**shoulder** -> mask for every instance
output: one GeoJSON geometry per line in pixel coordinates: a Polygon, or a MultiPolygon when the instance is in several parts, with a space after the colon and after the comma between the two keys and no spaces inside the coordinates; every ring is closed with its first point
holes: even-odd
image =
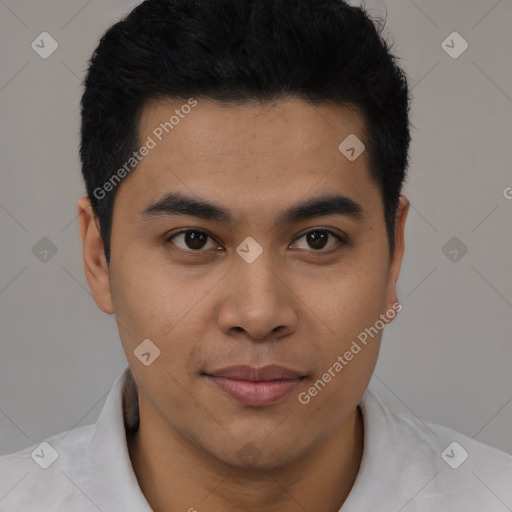
{"type": "MultiPolygon", "coordinates": [[[[370,435],[365,435],[368,450],[367,461],[363,452],[362,470],[366,461],[368,474],[379,478],[378,488],[389,495],[390,489],[394,489],[393,496],[399,509],[410,500],[406,510],[424,511],[464,510],[468,511],[504,512],[512,510],[512,455],[482,443],[451,428],[423,420],[412,414],[394,411],[387,407],[369,390],[361,404],[370,435]]],[[[371,484],[365,477],[362,487],[371,484]]]]}
{"type": "Polygon", "coordinates": [[[5,512],[28,512],[61,510],[64,504],[73,507],[77,487],[73,483],[73,478],[85,457],[87,445],[95,425],[89,425],[51,436],[44,441],[10,454],[0,456],[0,511],[5,512]]]}
{"type": "Polygon", "coordinates": [[[442,461],[444,466],[452,470],[463,469],[457,474],[465,474],[469,470],[480,470],[493,477],[493,481],[506,483],[509,487],[512,482],[512,455],[483,443],[456,430],[433,422],[423,420],[411,414],[400,412],[390,411],[389,415],[397,432],[404,434],[411,444],[412,451],[424,455],[437,462],[442,461]]]}
{"type": "MultiPolygon", "coordinates": [[[[121,510],[125,512],[138,512],[150,510],[134,474],[127,445],[123,402],[129,371],[128,366],[118,376],[111,389],[96,423],[77,428],[49,437],[44,441],[19,451],[0,457],[0,512],[83,512],[93,510],[121,510]]],[[[132,403],[133,413],[129,419],[133,422],[137,419],[134,414],[136,404],[132,403]]]]}
{"type": "Polygon", "coordinates": [[[431,422],[421,422],[419,419],[402,414],[397,416],[397,422],[411,429],[413,438],[423,445],[422,449],[424,460],[429,461],[436,472],[433,476],[431,490],[432,496],[425,498],[426,502],[435,500],[437,495],[455,507],[464,502],[467,510],[503,511],[512,510],[512,455],[480,442],[451,428],[431,422]]]}

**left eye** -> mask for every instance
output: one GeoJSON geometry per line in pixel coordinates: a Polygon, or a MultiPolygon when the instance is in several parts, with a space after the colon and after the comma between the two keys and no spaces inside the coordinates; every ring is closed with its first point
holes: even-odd
{"type": "MultiPolygon", "coordinates": [[[[213,238],[205,232],[196,230],[185,230],[170,236],[167,240],[185,251],[190,250],[197,252],[206,247],[209,238],[212,242],[213,248],[218,248],[217,244],[213,242],[213,238]],[[180,240],[182,244],[176,242],[176,240],[180,240]]],[[[344,241],[342,237],[328,230],[315,229],[305,233],[296,239],[292,244],[296,249],[308,249],[308,247],[300,247],[298,241],[304,239],[307,245],[316,252],[325,248],[330,237],[335,239],[335,243],[331,245],[331,249],[339,243],[344,241]]]]}
{"type": "MultiPolygon", "coordinates": [[[[339,242],[343,242],[342,238],[334,233],[328,230],[323,230],[318,229],[307,232],[296,239],[297,240],[305,239],[308,246],[317,252],[325,248],[329,237],[334,237],[338,243],[331,244],[331,249],[335,247],[339,242]]],[[[305,247],[297,247],[298,243],[294,242],[295,248],[303,249],[305,247]]],[[[322,252],[330,252],[329,250],[322,252]]]]}

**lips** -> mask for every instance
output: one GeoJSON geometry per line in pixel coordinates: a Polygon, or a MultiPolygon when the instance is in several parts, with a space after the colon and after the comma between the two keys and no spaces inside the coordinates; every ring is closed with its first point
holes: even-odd
{"type": "Polygon", "coordinates": [[[215,377],[221,377],[238,380],[257,382],[263,381],[286,380],[297,379],[302,377],[301,373],[297,371],[276,365],[271,365],[260,368],[255,368],[245,365],[240,365],[238,366],[233,366],[211,372],[206,374],[215,377]]]}
{"type": "Polygon", "coordinates": [[[236,400],[242,405],[260,407],[275,404],[296,388],[305,376],[299,371],[275,365],[259,368],[255,368],[245,365],[238,365],[216,370],[205,374],[209,381],[213,383],[219,389],[236,400]]]}

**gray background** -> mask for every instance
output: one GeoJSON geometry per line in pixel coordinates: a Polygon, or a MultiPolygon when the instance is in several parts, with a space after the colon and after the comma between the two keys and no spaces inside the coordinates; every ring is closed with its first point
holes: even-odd
{"type": "MultiPolygon", "coordinates": [[[[479,0],[467,1],[398,0],[386,2],[388,17],[385,32],[410,79],[414,101],[410,117],[414,126],[409,179],[405,191],[412,204],[406,230],[406,254],[398,287],[403,310],[385,332],[379,363],[372,381],[373,388],[388,405],[453,428],[512,454],[512,199],[511,147],[512,143],[512,0],[479,0]],[[467,50],[455,60],[440,45],[455,30],[470,44],[467,50]],[[442,249],[452,237],[457,237],[456,245],[442,249]],[[463,245],[469,250],[461,258],[463,245]]],[[[78,158],[80,85],[89,58],[104,30],[139,3],[133,0],[30,0],[0,0],[0,85],[1,153],[0,226],[2,234],[0,276],[0,455],[40,442],[52,434],[96,421],[113,381],[126,365],[114,319],[95,308],[84,275],[75,203],[84,192],[78,158]],[[30,45],[45,30],[60,44],[50,58],[42,59],[30,45]],[[51,240],[58,252],[41,262],[32,249],[44,236],[51,240]]],[[[376,16],[383,12],[383,2],[373,1],[366,4],[376,16]]]]}

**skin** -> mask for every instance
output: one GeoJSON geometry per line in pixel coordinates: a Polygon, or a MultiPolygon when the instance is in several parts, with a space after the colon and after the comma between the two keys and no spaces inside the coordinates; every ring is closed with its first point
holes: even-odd
{"type": "MultiPolygon", "coordinates": [[[[132,464],[142,490],[154,512],[174,510],[275,512],[307,511],[338,512],[356,478],[362,456],[364,427],[358,406],[376,364],[381,338],[381,331],[305,406],[298,401],[298,393],[308,390],[349,348],[356,336],[398,302],[396,289],[404,248],[403,233],[410,202],[402,196],[396,218],[394,255],[390,258],[380,188],[370,176],[366,151],[352,163],[337,148],[350,133],[365,141],[365,124],[359,113],[333,104],[311,105],[297,98],[269,105],[228,105],[200,98],[196,107],[158,144],[118,186],[113,217],[110,266],[106,264],[98,223],[86,196],[78,204],[85,273],[98,309],[117,318],[122,345],[139,389],[140,429],[127,439],[132,464]],[[275,404],[262,407],[246,407],[218,389],[202,373],[236,364],[247,364],[257,367],[275,363],[300,370],[307,376],[294,391],[275,404]],[[286,226],[273,222],[278,213],[300,201],[334,192],[345,195],[362,206],[365,215],[359,220],[335,214],[309,218],[286,226]],[[178,192],[222,206],[231,212],[234,222],[230,224],[180,214],[147,219],[139,212],[169,192],[178,192]],[[135,348],[148,337],[162,352],[150,366],[144,366],[134,355],[135,348]],[[249,235],[264,249],[258,258],[249,265],[234,250],[249,235]],[[185,228],[209,233],[202,244],[187,245],[184,235],[168,238],[185,228]],[[306,234],[322,229],[326,239],[315,245],[306,234]],[[334,235],[349,237],[350,245],[341,244],[334,235]],[[241,455],[253,454],[251,463],[241,455]]],[[[141,142],[186,102],[179,100],[162,100],[147,105],[138,125],[141,142]]]]}

